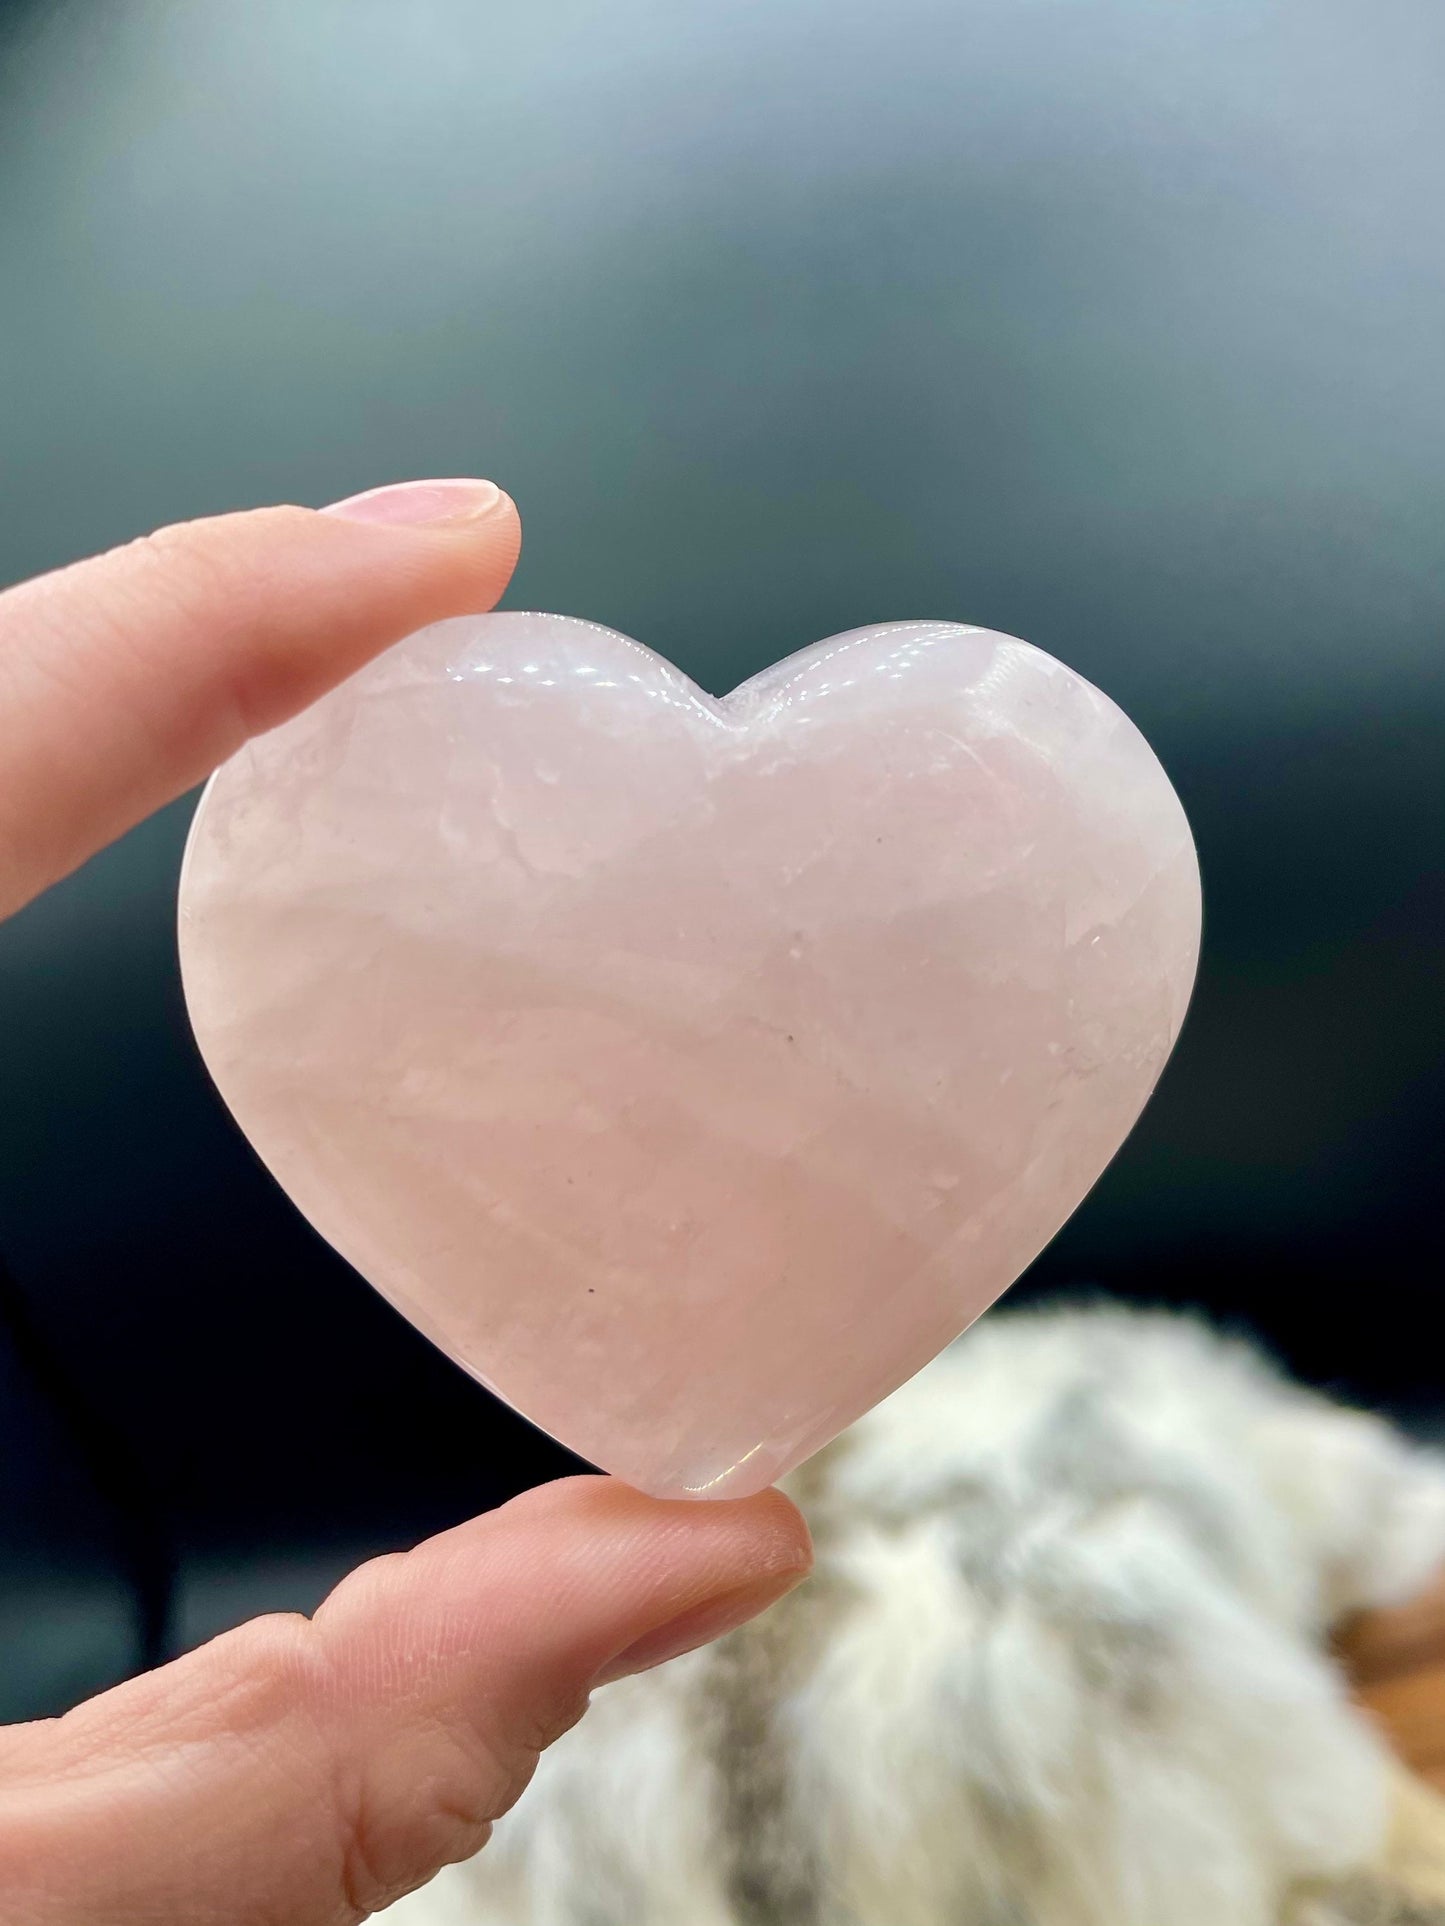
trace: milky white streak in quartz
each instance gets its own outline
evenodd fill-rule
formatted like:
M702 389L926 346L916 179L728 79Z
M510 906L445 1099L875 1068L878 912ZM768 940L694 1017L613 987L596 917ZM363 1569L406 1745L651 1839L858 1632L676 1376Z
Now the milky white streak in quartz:
M1178 1034L1195 969L1200 915L1197 863L1180 802L1140 733L1108 699L1052 658L1004 635L932 621L865 629L809 647L718 701L636 642L581 620L511 612L450 621L410 638L295 720L249 745L214 778L195 821L181 887L185 993L202 1051L221 1092L269 1168L324 1237L442 1348L516 1408L594 1463L655 1494L741 1495L771 1483L910 1375L996 1297L1068 1218L1133 1124Z

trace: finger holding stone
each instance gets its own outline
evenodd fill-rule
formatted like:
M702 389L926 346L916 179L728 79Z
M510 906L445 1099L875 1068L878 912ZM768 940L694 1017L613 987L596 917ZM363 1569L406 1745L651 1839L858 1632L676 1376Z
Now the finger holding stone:
M138 821L204 777L248 737L279 724L392 643L435 620L492 607L510 578L520 547L520 524L512 501L491 482L463 479L404 484L354 497L326 512L285 505L182 524L0 593L0 915L8 913Z

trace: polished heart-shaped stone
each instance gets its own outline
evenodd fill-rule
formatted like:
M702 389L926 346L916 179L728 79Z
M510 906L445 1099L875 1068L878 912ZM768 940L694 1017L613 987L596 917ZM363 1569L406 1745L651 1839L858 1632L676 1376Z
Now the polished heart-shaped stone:
M312 1225L424 1332L498 1395L591 1461L656 1494L740 1495L763 1487L821 1446L950 1341L1014 1279L1076 1207L1133 1124L1179 1032L1195 968L1200 916L1198 868L1182 806L1141 734L1107 698L1059 663L1013 637L935 621L885 625L821 641L717 700L635 641L580 620L512 612L451 621L411 637L289 724L251 743L214 777L195 820L181 886L181 947L186 997L205 1061L243 1130Z

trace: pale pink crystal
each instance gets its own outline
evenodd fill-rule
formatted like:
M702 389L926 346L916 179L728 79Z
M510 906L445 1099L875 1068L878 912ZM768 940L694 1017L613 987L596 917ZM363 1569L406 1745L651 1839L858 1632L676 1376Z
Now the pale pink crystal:
M1142 736L1105 696L1018 639L942 623L891 624L820 642L716 701L636 642L559 616L502 614L452 621L415 636L218 772L196 817L182 883L181 932L186 997L210 1072L263 1159L317 1229L426 1333L491 1389L587 1458L652 1493L742 1495L775 1480L917 1369L1000 1293L1069 1216L1135 1121L1180 1028L1196 964L1198 871L1182 807Z

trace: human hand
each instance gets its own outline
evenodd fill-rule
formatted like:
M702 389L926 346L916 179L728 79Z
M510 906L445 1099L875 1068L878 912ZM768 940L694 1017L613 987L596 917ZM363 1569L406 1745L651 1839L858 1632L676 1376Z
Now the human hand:
M7 1926L336 1925L360 1920L484 1843L490 1824L520 1794L542 1749L577 1720L593 1685L660 1662L738 1625L798 1582L810 1561L804 1523L780 1494L711 1504L653 1501L605 1478L557 1482L402 1554L364 1565L312 1617L263 1618L55 1720L0 1730L0 1914ZM391 643L431 621L492 606L511 575L521 538L513 504L488 483L444 482L377 491L323 513L288 506L185 525L0 594L0 916L205 775L251 735L280 723Z

